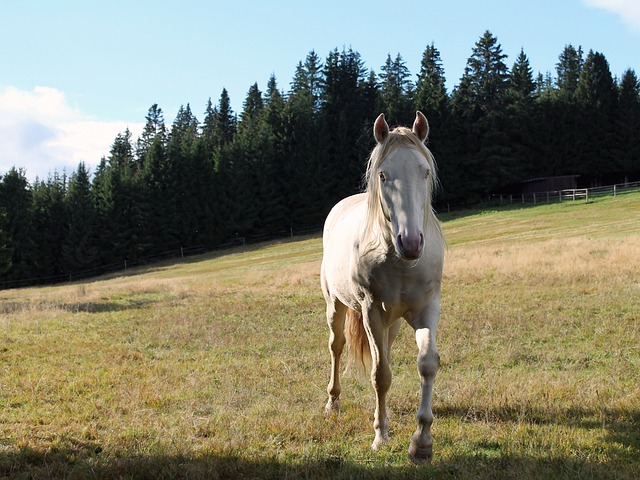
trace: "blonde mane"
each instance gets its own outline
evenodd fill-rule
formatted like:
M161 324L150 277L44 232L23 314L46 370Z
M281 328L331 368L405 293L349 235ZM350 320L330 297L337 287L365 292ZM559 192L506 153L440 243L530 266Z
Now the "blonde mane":
M384 242L387 246L391 246L391 229L389 219L385 216L381 202L380 183L378 179L378 170L380 165L389 154L396 149L404 146L417 150L426 160L430 168L430 172L428 185L427 204L425 210L424 231L433 228L439 236L444 237L440 225L431 206L432 197L438 185L436 165L433 155L420 139L407 127L397 127L388 134L383 143L378 143L372 151L368 161L365 176L365 193L367 193L367 211L364 226L363 238L368 249L374 249Z

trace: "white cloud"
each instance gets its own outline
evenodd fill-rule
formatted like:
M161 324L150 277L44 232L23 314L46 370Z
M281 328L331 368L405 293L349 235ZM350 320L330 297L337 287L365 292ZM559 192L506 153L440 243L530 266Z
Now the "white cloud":
M604 9L616 14L634 31L640 32L640 0L583 0L585 4L592 7Z
M117 134L129 127L135 140L142 130L142 124L128 124L124 122L104 121L97 120L69 105L64 93L54 88L37 86L30 92L11 87L0 90L0 174L4 173L13 166L25 168L27 177L32 181L37 176L44 179L55 170L61 172L64 168L70 175L76 168L82 160L93 170L103 156L108 155L111 146Z

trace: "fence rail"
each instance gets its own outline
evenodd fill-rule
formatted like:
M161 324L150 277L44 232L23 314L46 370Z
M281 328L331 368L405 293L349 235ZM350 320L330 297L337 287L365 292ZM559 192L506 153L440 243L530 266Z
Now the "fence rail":
M568 201L582 201L587 202L591 199L604 196L615 196L631 192L640 191L640 182L626 183L599 187L575 189L568 189L553 191L533 193L511 194L497 194L491 196L491 200L497 202L501 205L519 203L531 203L535 204Z

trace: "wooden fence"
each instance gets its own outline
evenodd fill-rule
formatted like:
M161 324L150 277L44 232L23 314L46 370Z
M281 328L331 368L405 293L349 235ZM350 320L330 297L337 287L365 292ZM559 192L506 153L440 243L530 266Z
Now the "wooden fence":
M607 186L590 188L574 189L567 189L555 191L533 193L513 194L504 194L492 195L491 199L501 205L517 203L531 203L535 204L544 203L568 201L582 201L587 202L591 199L602 196L616 196L622 194L636 191L640 191L640 182L632 182Z

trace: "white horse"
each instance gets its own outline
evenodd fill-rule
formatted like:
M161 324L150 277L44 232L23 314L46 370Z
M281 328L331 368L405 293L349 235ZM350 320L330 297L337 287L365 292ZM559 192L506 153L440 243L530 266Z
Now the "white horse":
M428 134L428 123L422 112L417 112L412 129L399 127L390 132L383 113L376 119L373 130L377 144L370 156L366 176L366 192L348 197L337 204L328 215L324 228L321 282L327 308L327 319L330 331L331 375L327 389L329 397L325 412L340 411L340 357L347 340L351 354L363 363L371 365L371 381L377 398L373 426L376 434L371 448L375 450L388 441L389 422L387 413L386 398L392 376L389 364L390 349L404 318L414 330L418 349L417 366L420 377L422 398L417 414L417 428L411 439L408 457L415 463L429 462L432 457L432 440L430 428L433 421L432 402L433 382L439 366L439 357L436 345L436 331L440 310L440 298L444 251L444 239L440 225L431 207L431 196L437 181L433 157L424 144Z

